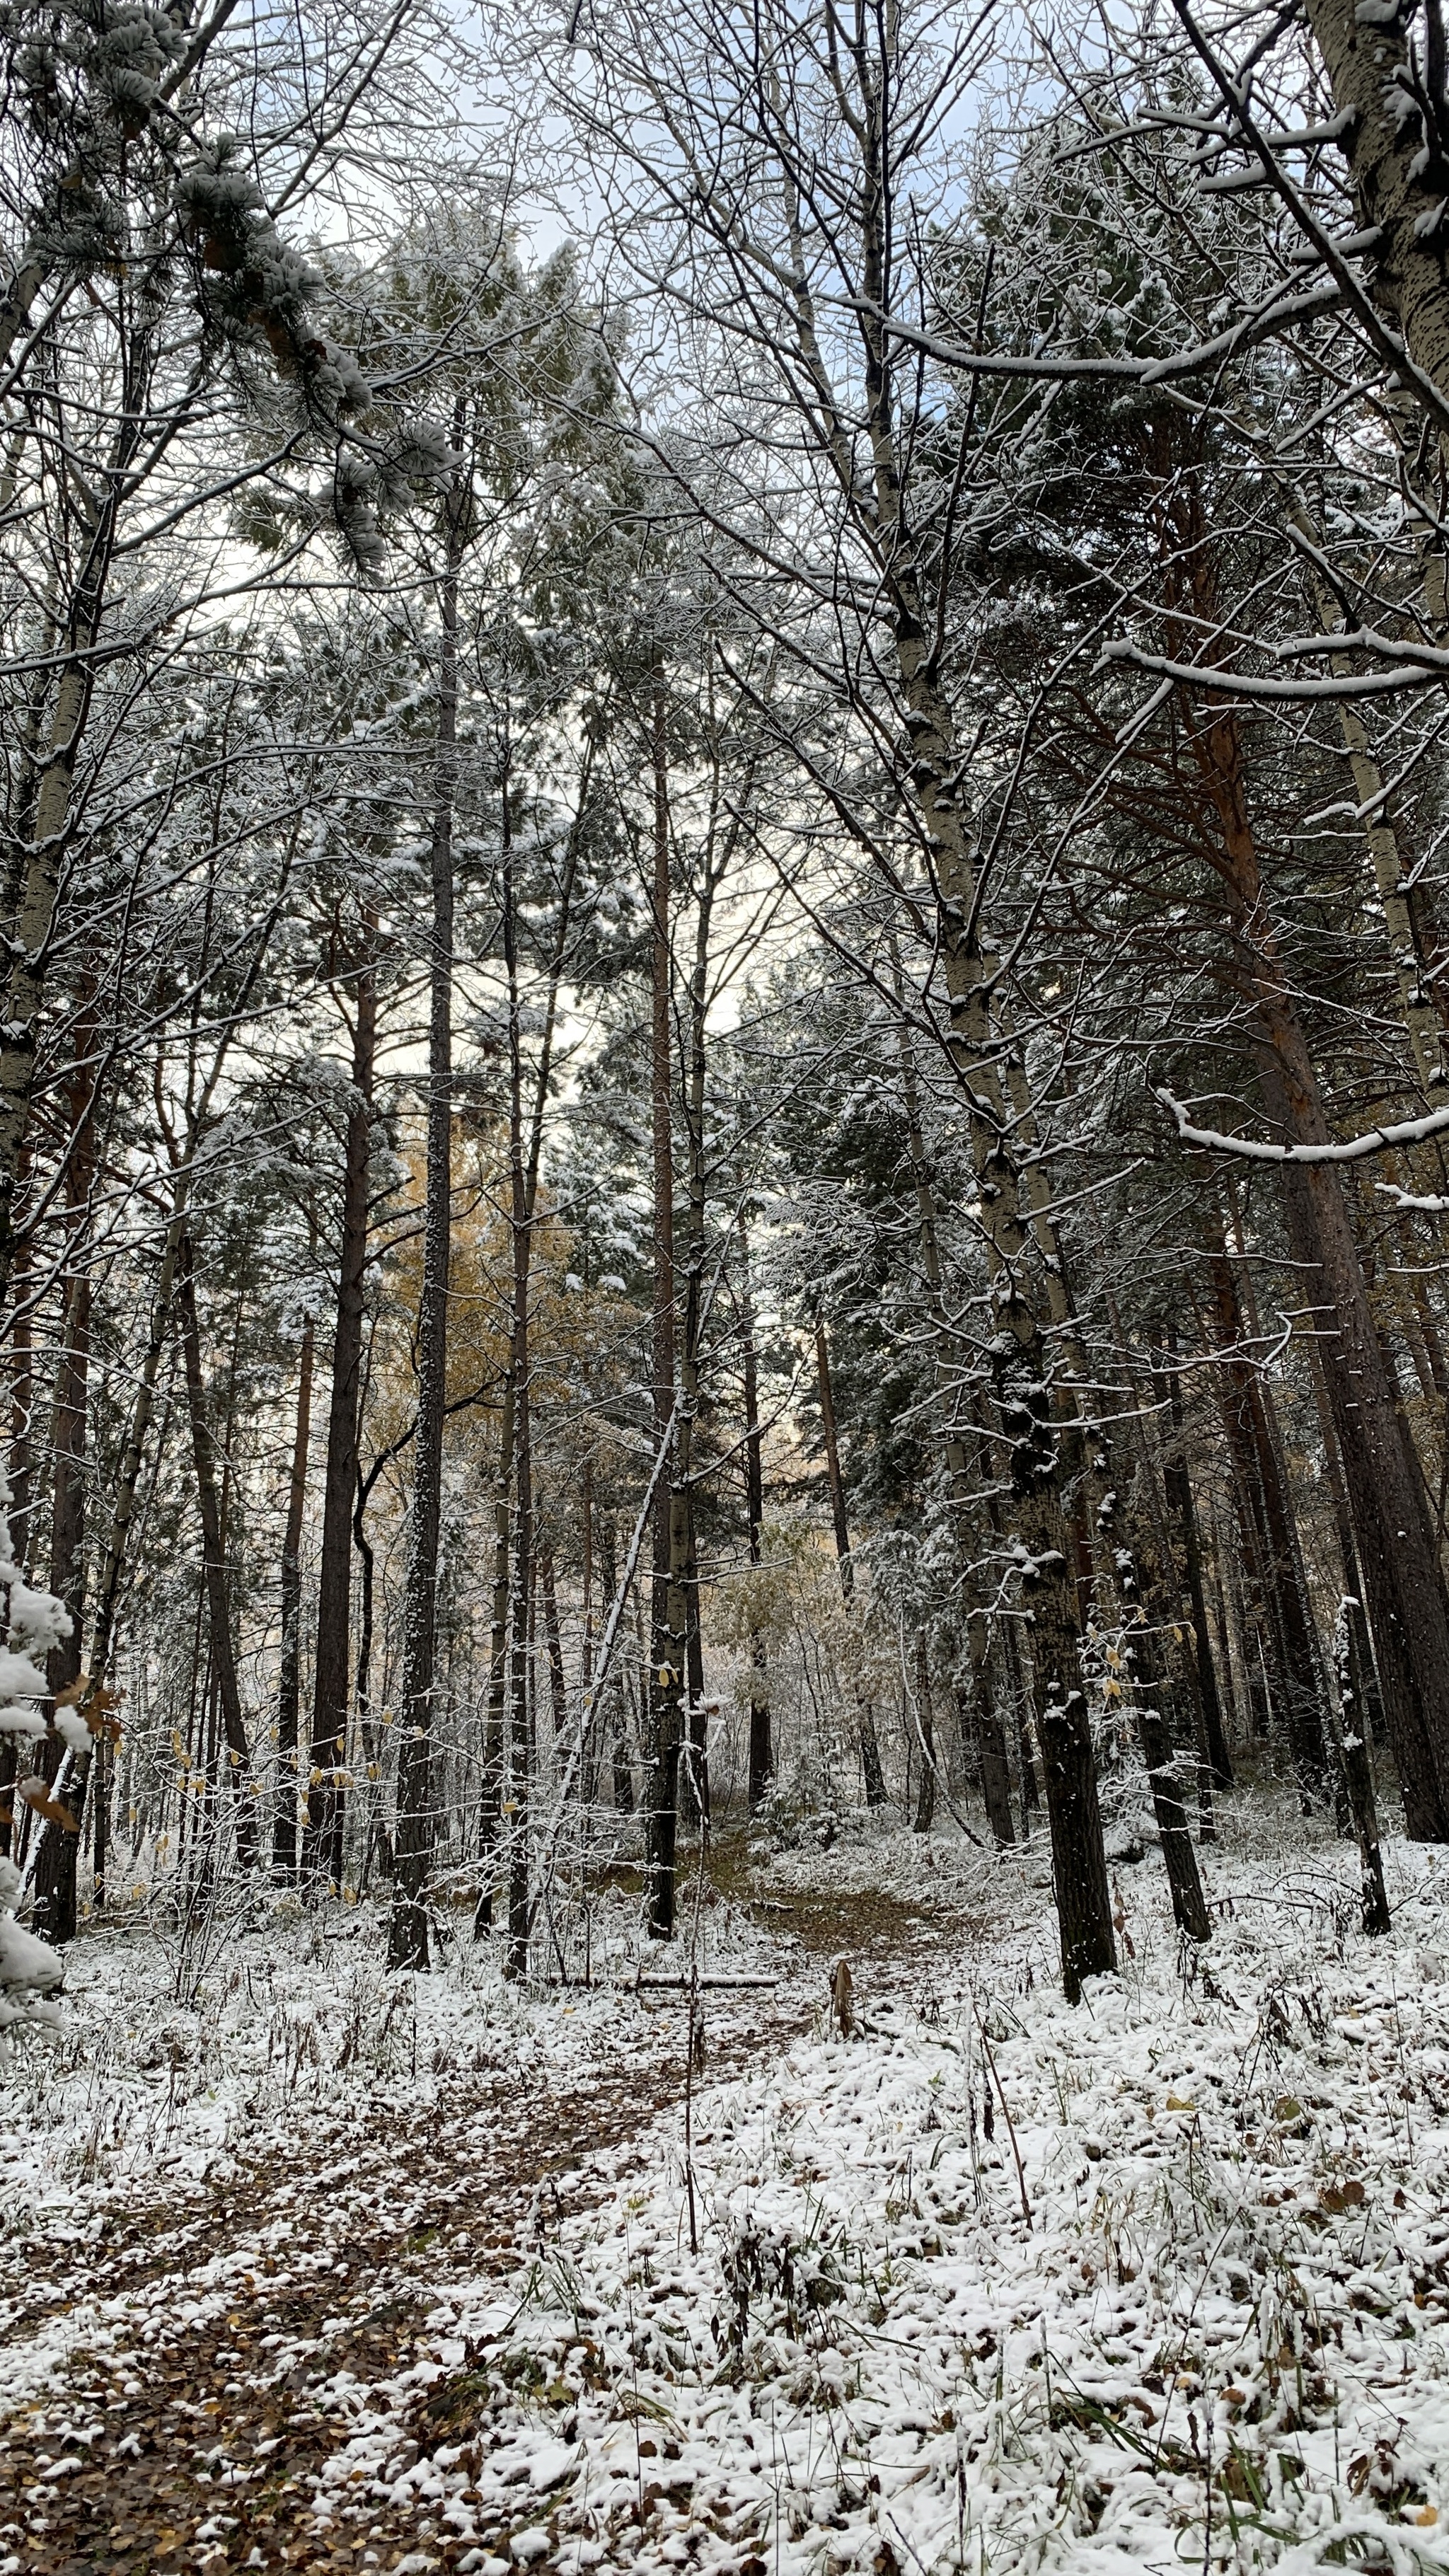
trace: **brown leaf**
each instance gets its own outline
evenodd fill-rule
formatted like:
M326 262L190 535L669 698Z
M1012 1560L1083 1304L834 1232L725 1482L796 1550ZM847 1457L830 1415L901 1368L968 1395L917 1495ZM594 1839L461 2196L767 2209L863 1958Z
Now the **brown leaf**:
M28 1806L48 1822L56 1823L66 1832L79 1834L79 1822L62 1800L52 1795L48 1784L40 1776L31 1776L17 1783L18 1793Z

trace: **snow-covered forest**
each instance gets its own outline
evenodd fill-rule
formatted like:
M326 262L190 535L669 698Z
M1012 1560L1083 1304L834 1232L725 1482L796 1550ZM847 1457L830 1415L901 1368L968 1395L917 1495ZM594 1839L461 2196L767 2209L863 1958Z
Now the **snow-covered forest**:
M1057 14L919 0L385 0L5 0L0 168L0 2576L260 2569L830 2576L1449 2569L1449 864L1449 62L1441 0L1068 0Z

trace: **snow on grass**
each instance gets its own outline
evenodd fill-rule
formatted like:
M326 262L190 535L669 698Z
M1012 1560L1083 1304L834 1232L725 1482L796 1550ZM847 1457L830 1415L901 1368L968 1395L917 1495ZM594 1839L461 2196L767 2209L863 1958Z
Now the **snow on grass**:
M617 1972L613 1987L520 1990L503 1979L498 1948L472 1943L466 1916L447 1928L433 1975L396 1978L382 1966L386 1925L378 1910L331 1908L299 1919L295 1903L259 1911L245 1890L226 1889L186 1940L157 1911L86 1932L67 1951L59 2036L14 2051L0 2095L0 2208L5 2232L25 2241L0 2300L0 2414L13 2414L64 2373L71 2354L143 2355L163 2328L214 2323L263 2259L271 2292L333 2267L337 2226L368 2242L379 2283L410 2277L417 2250L408 2244L437 2195L411 2159L420 2131L436 2153L460 2158L482 2188L500 2147L492 2102L501 2089L522 2107L566 2089L576 2103L608 2102L616 2135L621 2065L673 2072L674 2035L647 2019L628 1987L638 1957L637 1907L607 1896L597 1907L598 1952ZM88 2285L103 2272L107 2230L140 2222L152 2231L156 2280L109 2295ZM712 1937L752 1965L760 1944L731 1907L712 1913ZM512 2150L546 2166L550 2141L523 2135ZM465 2250L476 2209L461 2206L457 2234ZM39 2268L32 2258L46 2247L67 2259Z
M1449 2567L1449 1936L1441 1863L1420 1848L1395 1852L1396 1930L1378 1945L1357 1934L1351 1856L1298 1839L1298 1868L1272 1848L1203 1855L1219 1926L1205 1954L1180 1954L1150 1865L1124 1891L1122 1971L1072 2011L1037 1972L1048 1928L1029 1862L996 1882L1015 1890L1017 1921L936 1962L924 2021L906 1993L849 2043L820 2031L750 2077L697 2094L688 2159L678 2117L659 2124L647 2163L509 2285L453 2283L435 2317L435 2352L397 2387L420 2447L400 2466L395 2431L371 2402L328 2468L317 2510L349 2489L415 2493L439 2526L476 2544L453 2564L481 2569L546 2545L564 2576L607 2562L801 2576L807 2571L1081 2570Z
M295 2508L298 2532L336 2536L382 2506L416 2536L398 2565L494 2576L515 2565L691 2567L752 2576L1071 2570L1449 2569L1449 1859L1400 1845L1389 1856L1396 1930L1379 1944L1357 1933L1353 1856L1256 1799L1228 1803L1225 1845L1202 1855L1217 1929L1201 1954L1176 1943L1156 1857L1117 1878L1122 1964L1075 2012L1059 2001L1041 1846L999 1862L955 1840L880 1834L829 1852L778 1854L755 1880L783 1909L761 1936L730 1907L705 1909L713 1964L798 1963L789 1905L818 1937L803 1975L825 2000L817 1907L830 1900L856 1963L860 2034L784 2036L778 1998L704 1996L711 2035L760 2034L746 2075L696 2079L687 2154L682 2111L650 2123L662 2065L683 2066L686 2016L615 1991L514 1992L460 1932L436 1976L388 1979L374 1918L242 1921L190 1965L146 1927L85 1937L69 1955L64 2038L21 2063L3 2116L10 2207L72 2247L152 2202L170 2230L163 2270L110 2298L57 2276L57 2309L6 2362L11 2398L56 2380L79 2345L143 2383L157 2336L222 2315L254 2265L276 2283L334 2262L315 2198L371 2256L364 2297L423 2290L424 2328L380 2377L363 2378L323 2299L306 2345L309 2394L333 2428ZM640 2131L584 2210L540 2219L485 2271L491 2147L544 2171L551 2141L530 2131L539 2103L589 2102L601 2086L637 2090ZM415 2151L430 2122L457 2162L457 2223L413 2242ZM236 2181L235 2223L186 2250L188 2212ZM248 2366L280 2391L304 2346L269 2333ZM633 1946L625 1900L608 1899L599 1920L625 1973ZM900 1907L897 1966L881 1964L883 1895Z
M473 1944L465 1914L434 1941L436 1974L397 1978L384 1969L385 1921L378 1907L331 1907L301 1917L292 1899L258 1909L245 1886L221 1889L208 1916L184 1939L158 1908L86 1933L66 1951L59 2038L16 2050L0 2100L0 2205L12 2227L97 2207L105 2195L184 2191L340 2115L355 2115L361 2100L385 2115L389 2100L446 2101L462 2080L494 2070L577 2069L581 2081L635 2016L623 2001L640 1961L636 1904L606 1896L597 1905L598 1986L521 1990L504 1982L496 1946ZM709 1917L733 1959L754 1966L762 1944L733 1907Z

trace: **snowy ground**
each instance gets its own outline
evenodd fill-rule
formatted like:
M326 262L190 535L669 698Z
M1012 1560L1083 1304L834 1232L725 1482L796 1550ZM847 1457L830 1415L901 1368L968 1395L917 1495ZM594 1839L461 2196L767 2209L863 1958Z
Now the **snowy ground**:
M1073 2012L1057 1999L1041 1854L998 1865L961 1844L899 1836L775 1861L742 1908L709 1908L709 1972L779 1970L778 1988L706 1992L707 2057L685 2116L683 2007L622 1992L511 1994L463 1944L436 1978L388 1983L370 1923L239 1935L183 2007L169 1961L140 1933L77 1945L71 2033L14 2120L7 2206L27 2212L5 2363L19 2472L0 2570L85 2566L553 2567L699 2567L759 2576L936 2570L1449 2567L1449 1859L1401 1846L1392 1854L1395 1934L1377 1945L1359 1936L1350 1855L1245 1802L1204 1862L1218 1928L1205 1955L1181 1958L1155 1859L1120 1873L1122 1971ZM88 2557L85 2479L113 2498L124 2461L137 2538ZM863 2030L844 2042L824 2024L828 1934L855 1960ZM165 2524L145 2515L183 2420L191 2461ZM163 2431L154 2389L195 2369Z

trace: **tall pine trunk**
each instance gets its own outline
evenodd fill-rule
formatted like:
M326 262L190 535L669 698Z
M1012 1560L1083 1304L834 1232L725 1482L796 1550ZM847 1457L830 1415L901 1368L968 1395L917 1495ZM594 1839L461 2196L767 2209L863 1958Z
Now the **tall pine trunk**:
M369 1235L372 1123L377 1031L377 980L371 916L364 927L366 944L355 980L351 1070L339 1214L338 1275L323 1486L323 1515L316 1627L309 1771L302 1850L303 1883L316 1889L341 1882L345 1795L336 1775L342 1769L351 1686L350 1648L353 1529L358 1482L358 1453L364 1321L364 1287Z
M299 1360L297 1402L281 1565L281 1627L278 1690L278 1773L273 1831L272 1867L274 1876L289 1884L295 1876L297 1863L297 1755L299 1735L302 1588L301 1547L305 1509L315 1337L315 1321L310 1311L305 1317Z
M1330 1163L1286 1163L1281 1174L1290 1250L1303 1275L1296 1294L1317 1309L1329 1398L1343 1463L1381 1686L1411 1840L1449 1841L1449 1612L1432 1515L1421 1477L1408 1458L1338 1170ZM1224 711L1194 726L1190 738L1219 821L1223 875L1239 972L1254 1002L1265 1105L1286 1146L1321 1146L1332 1141L1315 1068L1280 951L1247 805L1240 728L1235 714Z
M392 1969L426 1970L431 1962L425 1890L433 1841L433 1717L450 1261L452 1105L453 832L457 782L458 632L459 576L468 527L468 476L462 465L456 470L446 512L446 551L440 603L441 642L429 865L430 891L428 1090L422 1283L417 1338L418 1416L414 1447L414 1479L405 1588L394 1879L387 1961Z
M742 1210L739 1220L740 1250L740 1312L743 1343L743 1388L745 1419L745 1480L750 1564L756 1569L762 1564L764 1503L763 1446L758 1407L758 1372L746 1217ZM767 1652L762 1628L754 1624L750 1638L751 1669L747 1774L748 1809L753 1814L768 1793L774 1769Z
M675 1920L677 1793L687 1652L686 1580L688 1559L687 1488L681 1479L680 1442L675 1417L676 1327L674 1249L673 1068L670 918L670 824L666 698L662 661L656 659L653 676L652 747L654 802L651 974L651 1119L654 1204L654 1281L652 1347L654 1437L657 1450L671 1443L669 1475L661 1479L655 1515L647 1737L644 1749L645 1927L651 1939L669 1939Z
M530 1619L533 1584L533 1519L530 1368L531 1176L526 1160L515 863L506 768L503 793L503 877L502 934L508 993L511 1300L510 1384L513 1396L513 1453L515 1496L512 1523L511 1646L509 1665L506 1781L509 1789L507 1975L520 1982L527 1976L530 1932L528 1828L532 1762Z
M854 1600L855 1578L839 1449L828 1339L823 1319L817 1310L815 1327L817 1381L833 1531L843 1600L848 1610ZM857 1738L867 1805L874 1809L887 1804L887 1791L873 1709L864 1689L855 1692L857 1715Z
M176 1305L182 1344L197 1498L203 1538L203 1577L226 1768L233 1794L238 1858L249 1868L257 1858L257 1827L252 1797L250 1753L244 1724L231 1615L216 1442L205 1388L191 1236L184 1232L178 1251Z

